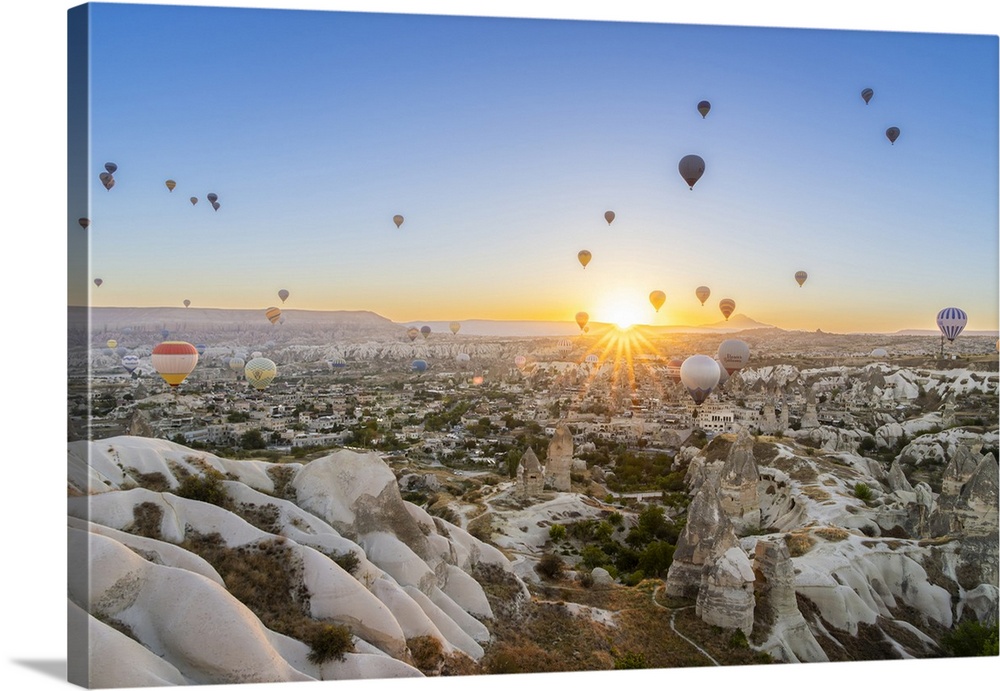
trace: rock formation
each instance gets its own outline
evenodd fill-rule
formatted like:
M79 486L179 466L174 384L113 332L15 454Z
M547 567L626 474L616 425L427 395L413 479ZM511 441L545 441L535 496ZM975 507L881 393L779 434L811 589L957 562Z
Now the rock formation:
M697 597L704 568L711 560L716 546L723 552L730 547L738 545L731 523L721 506L717 488L712 482L704 482L689 507L687 522L678 540L666 582L667 595L692 598Z
M753 627L755 601L754 594L754 573L749 559L738 545L728 546L729 540L721 539L716 542L712 557L704 568L696 602L696 614L707 623L727 629L739 629L749 637Z
M573 441L571 432L564 424L558 425L548 446L545 470L545 484L558 491L570 491L570 474L573 461Z
M719 478L719 498L722 509L731 521L736 532L741 533L751 529L759 529L761 520L760 501L758 490L760 478L753 452L754 439L745 427L738 434L723 464Z
M522 457L517 468L516 474L518 494L524 497L532 497L537 496L543 491L544 483L544 473L541 465L533 450L529 447Z
M753 570L756 578L754 586L758 603L757 620L770 624L767 641L761 646L775 658L787 662L817 662L828 661L828 657L817 642L798 608L795 592L795 571L786 545L783 540L759 540L755 547Z

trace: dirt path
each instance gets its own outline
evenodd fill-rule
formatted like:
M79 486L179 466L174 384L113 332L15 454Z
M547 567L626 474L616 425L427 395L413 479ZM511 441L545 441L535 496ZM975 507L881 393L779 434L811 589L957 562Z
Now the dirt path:
M663 586L659 584L652 592L652 601L655 606L671 612L670 627L675 634L688 643L702 654L716 666L721 666L719 662L713 658L710 654L693 641L677 630L675 623L676 613L685 609L689 609L691 605L675 609L666 607L657 601L656 594Z

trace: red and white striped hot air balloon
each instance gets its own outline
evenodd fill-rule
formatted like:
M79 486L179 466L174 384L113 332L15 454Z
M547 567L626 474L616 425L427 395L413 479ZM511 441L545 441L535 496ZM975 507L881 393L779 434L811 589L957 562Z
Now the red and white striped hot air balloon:
M172 387L177 387L193 370L198 362L199 356L197 350L194 345L183 341L164 341L153 348L151 360L153 366L163 379Z

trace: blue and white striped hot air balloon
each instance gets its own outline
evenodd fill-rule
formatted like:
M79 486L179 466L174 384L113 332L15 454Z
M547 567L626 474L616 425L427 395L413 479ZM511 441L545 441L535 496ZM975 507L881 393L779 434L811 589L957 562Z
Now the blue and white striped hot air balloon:
M954 307L948 307L941 310L937 316L937 324L943 335L951 342L960 334L967 324L967 314L961 309Z

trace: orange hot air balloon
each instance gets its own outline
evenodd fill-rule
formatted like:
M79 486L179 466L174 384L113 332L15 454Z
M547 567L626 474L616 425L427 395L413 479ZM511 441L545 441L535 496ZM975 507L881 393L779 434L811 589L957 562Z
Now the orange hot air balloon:
M281 310L276 307L271 307L266 310L265 315L272 324L277 323L281 316Z
M172 192L176 186L176 182L171 179L165 180L165 184L169 191Z
M807 273L804 271L797 271L794 276L796 281L800 287L802 287L807 278Z
M609 226L614 221L615 215L614 211L605 211L604 217Z
M402 215L396 214L398 215L393 216L393 221L398 229L400 227L404 221L404 217Z
M720 310L723 314L727 322L731 314L734 312L736 304L733 300L728 298L720 301L719 306Z
M589 321L589 315L585 312L580 311L576 314L575 318L577 323L582 330L586 328L586 326Z
M194 345L181 341L163 341L153 349L151 359L153 366L163 379L172 387L177 387L194 369L198 361L198 352Z
M664 292L659 290L657 290L650 293L649 299L654 308L658 312L660 308L665 302L666 296Z
M420 330L415 327L411 327L411 328L407 330L407 335L411 341L411 342L415 340L418 335L420 335Z
M696 296L700 301L703 306L711 293L710 289L706 286L699 286L695 292Z
M592 258L592 253L587 250L581 250L578 254L578 259L582 266L585 268Z

